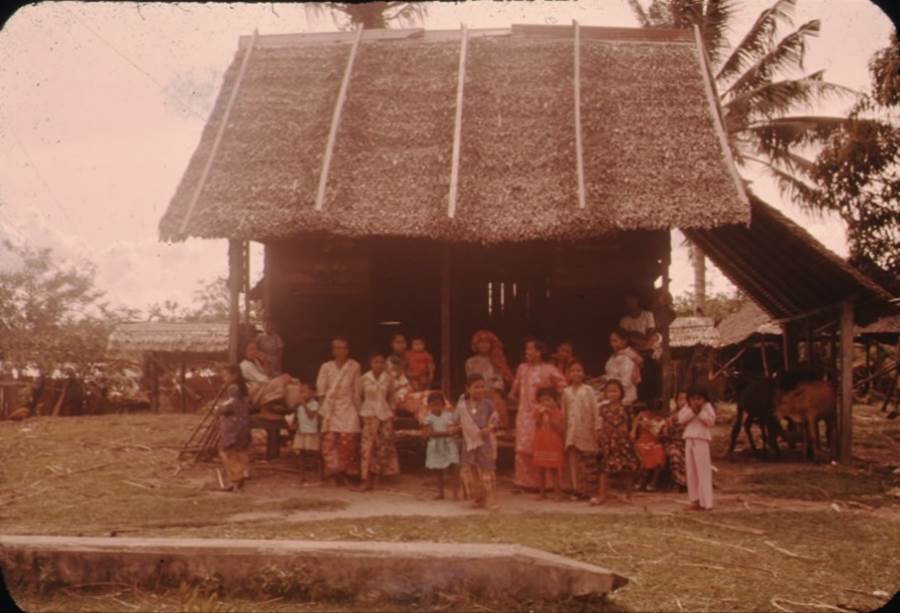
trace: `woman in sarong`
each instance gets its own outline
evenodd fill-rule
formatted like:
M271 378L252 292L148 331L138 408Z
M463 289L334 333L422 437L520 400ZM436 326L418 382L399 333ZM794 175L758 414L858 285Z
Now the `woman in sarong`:
M358 475L360 468L359 450L360 436L360 422L358 413L360 400L359 393L360 365L354 360L349 358L349 342L343 338L335 338L332 342L332 354L334 359L323 364L320 368L317 379L317 391L320 402L320 413L322 417L322 450L325 477L337 485L344 485L347 477Z
M567 383L564 375L554 366L547 361L549 357L547 347L543 342L533 339L527 339L525 345L525 362L518 367L512 386L510 397L518 401L516 422L514 492L518 493L523 489L537 490L541 484L539 471L533 466L532 451L535 429L534 411L537 406L537 390L544 387L554 387L561 392Z
M217 471L220 487L228 491L237 491L241 488L249 470L249 455L248 450L250 443L248 390L239 368L229 365L223 371L222 376L225 386L225 391L217 406L217 410L220 415L219 455L224 469L224 478L221 471Z
M637 399L637 385L641 380L641 366L643 361L639 354L630 346L630 337L624 329L618 328L610 333L609 342L614 353L608 358L605 367L606 380L614 379L621 383L624 391L622 402L623 406L630 407Z
M461 452L461 478L465 496L473 500L473 507L494 510L499 508L496 502L496 478L495 474L496 444L493 434L498 424L498 418L492 403L487 397L487 390L483 377L478 374L467 375L466 392L460 399L456 409L456 415L463 437Z
M500 428L505 429L509 427L508 411L505 390L513 381L513 375L509 367L500 339L493 333L487 330L478 330L471 339L471 347L474 354L465 361L465 375L480 374L484 378L488 391L488 397L493 403L498 415Z

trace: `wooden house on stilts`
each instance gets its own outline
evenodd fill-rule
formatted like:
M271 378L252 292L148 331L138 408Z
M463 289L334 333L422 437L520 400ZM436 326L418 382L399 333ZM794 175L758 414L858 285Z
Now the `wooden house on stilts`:
M285 368L306 379L328 355L328 340L337 333L348 337L355 355L386 348L388 335L397 327L423 336L438 359L444 390L458 392L471 332L488 326L503 339L514 362L524 335L573 340L589 371L597 372L608 352L607 333L619 321L622 293L635 290L649 302L655 287L667 291L671 228L683 228L718 263L729 254L715 242L719 228L751 228L751 204L732 162L703 47L697 31L584 27L575 25L451 31L387 30L243 37L199 144L159 228L162 240L175 241L195 237L228 239L232 287L231 357L238 358L238 298L244 266L242 243L252 240L265 244L264 305L286 341ZM781 271L770 269L737 281L753 297ZM887 296L863 285L862 298ZM778 311L774 317L802 315Z

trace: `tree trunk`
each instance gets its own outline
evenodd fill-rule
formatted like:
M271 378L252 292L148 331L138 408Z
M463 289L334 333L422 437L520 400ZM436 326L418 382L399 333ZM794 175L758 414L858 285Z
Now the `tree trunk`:
M706 300L706 262L704 253L696 244L690 243L690 257L692 262L694 274L694 305L695 311L699 314L705 314Z

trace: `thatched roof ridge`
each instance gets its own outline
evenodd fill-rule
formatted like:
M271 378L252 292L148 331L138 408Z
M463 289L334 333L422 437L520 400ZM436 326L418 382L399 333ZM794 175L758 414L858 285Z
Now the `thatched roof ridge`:
M783 333L780 325L772 322L772 317L753 302L748 300L743 304L739 310L723 319L717 327L720 346L726 346L740 343L755 334L770 336L779 336Z
M716 133L715 113L705 93L698 50L688 33L629 29L584 28L581 45L581 96L587 208L577 208L574 139L573 46L570 29L530 27L473 32L469 41L462 129L459 195L456 218L447 215L460 33L367 31L357 54L334 150L323 211L313 210L330 120L350 48L348 34L261 36L251 55L221 142L184 234L181 226L209 155L245 51L238 49L197 148L159 227L162 240L184 240L187 236L268 240L318 233L346 236L397 236L480 243L593 238L618 229L709 228L728 223L748 223L749 210L733 180Z
M672 348L701 346L716 347L719 343L719 336L712 318L700 316L681 316L673 320L669 328L669 344Z
M107 352L112 355L128 355L132 356L146 352L207 354L222 354L228 351L229 332L227 323L189 323L185 322L171 323L149 322L119 324L114 330L108 339Z

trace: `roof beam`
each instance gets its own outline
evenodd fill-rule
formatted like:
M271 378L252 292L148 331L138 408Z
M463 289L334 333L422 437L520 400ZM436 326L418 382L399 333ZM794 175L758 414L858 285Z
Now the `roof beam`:
M450 185L450 189L448 201L448 217L452 219L455 215L458 195L459 163L461 144L461 129L464 95L468 31L465 24L461 24L460 43L460 53L458 75L458 82L452 155Z
M578 184L578 198L579 208L586 208L583 152L582 135L580 89L580 27L577 20L573 20L574 38L574 101L575 123L576 151L577 176Z
M315 207L315 211L323 210L325 192L337 131L346 97L353 66L363 29L362 24L358 24L356 31L356 36L352 45L333 113L332 120L326 147L322 170L320 175Z
M252 39L244 54L235 83L231 91L224 111L219 124L215 139L205 164L199 181L189 203L187 211L182 221L179 232L184 235L200 195L206 184L211 167L217 153L231 113L236 97L241 85L250 58L258 40L258 30L254 30Z
M715 130L719 139L723 155L723 160L731 176L736 188L739 199L749 209L751 204L744 188L743 181L738 172L730 148L730 142L724 127L724 121L721 108L709 64L709 60L701 34L698 26L694 23L693 30L696 50L708 103L711 112Z

